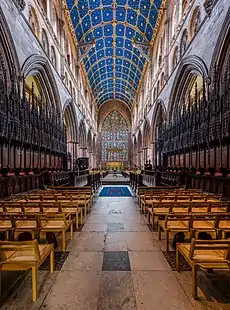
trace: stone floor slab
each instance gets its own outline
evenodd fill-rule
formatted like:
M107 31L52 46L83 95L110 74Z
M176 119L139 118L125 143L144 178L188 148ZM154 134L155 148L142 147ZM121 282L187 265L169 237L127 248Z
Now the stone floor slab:
M104 250L107 251L127 251L127 246L125 233L123 232L114 232L110 233L107 233L105 237L106 237L105 241L105 245Z
M43 307L49 310L57 309L74 310L72 309L82 310L97 309L101 272L94 271L60 271L57 277L51 290L47 296L44 302Z
M87 252L80 252L72 253L70 254L62 268L62 270L70 270L74 271L77 270L84 271L93 270L100 271L102 270L103 256L103 252L91 252L85 251Z
M159 249L156 245L156 241L153 238L150 232L126 232L126 236L127 246L129 251L159 251Z
M117 310L137 310L131 272L102 272L101 283L97 310L106 310L110 309Z
M130 271L130 265L129 256L127 251L108 251L104 252L103 262L102 271Z
M107 232L120 232L124 231L124 224L120 223L107 223Z
M147 252L141 251L143 252L130 251L129 254L131 269L133 271L139 270L140 271L151 271L155 270L166 271L170 271L171 269L168 264L164 256L161 252L157 251L149 252L148 250Z
M155 309L170 310L190 310L194 309L179 283L178 283L174 272L164 271L132 271L133 278L134 288L138 310L151 310Z
M107 228L107 224L101 223L89 223L87 222L84 226L82 230L82 231L87 232L85 231L94 232L106 232Z
M92 232L82 231L79 236L75 241L75 242L72 246L71 251L76 252L81 252L88 251L92 252L97 251L103 251L104 247L104 233L102 232Z

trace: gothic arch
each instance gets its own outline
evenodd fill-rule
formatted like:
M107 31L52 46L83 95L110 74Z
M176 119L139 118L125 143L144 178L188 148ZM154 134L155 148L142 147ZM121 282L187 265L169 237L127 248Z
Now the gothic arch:
M148 148L150 146L151 140L151 132L150 123L148 119L145 119L145 121L143 129L143 147Z
M73 103L71 100L68 100L65 104L63 108L63 113L66 127L67 135L67 140L70 140L74 142L78 142L78 133L77 129L78 129L77 123L78 125L77 118Z
M55 79L51 68L47 59L41 55L33 54L25 60L21 70L22 74L25 78L31 76L36 76L46 97L51 105L55 108L61 113L62 110L61 105L59 93Z
M12 38L10 31L8 27L7 22L3 13L2 9L0 7L0 82L3 87L4 90L9 92L11 90L13 86L16 86L18 78L20 77L20 67L17 54L16 51Z
M194 38L198 31L201 24L201 12L199 4L198 7L197 5L193 11L192 16L190 22L190 30L189 28L190 40L192 40Z
M90 129L88 130L87 139L87 146L88 152L92 152L93 151L92 134Z
M86 130L86 126L84 120L81 120L79 127L79 146L82 148L87 148L87 141Z
M142 138L142 134L140 130L139 130L138 134L138 138L137 147L138 152L141 152L143 146L142 142L143 144Z
M156 132L157 122L161 114L165 122L166 120L166 110L164 102L161 100L157 100L153 114L152 120L151 131L151 142L155 143L156 137Z
M204 78L208 77L208 70L206 65L203 60L199 57L194 55L195 56L188 56L182 59L180 63L176 74L171 92L169 98L170 98L168 108L168 118L172 118L172 113L174 109L176 104L179 103L180 99L183 95L191 82L191 79L195 76L204 76Z
M30 4L29 7L29 21L30 27L31 27L33 32L38 39L40 36L40 27L38 19L35 8Z
M115 100L110 100L102 105L99 110L98 113L98 131L101 132L102 127L103 123L106 118L113 110L117 110L122 116L126 120L128 127L129 131L131 131L131 116L130 111L126 104L122 102Z

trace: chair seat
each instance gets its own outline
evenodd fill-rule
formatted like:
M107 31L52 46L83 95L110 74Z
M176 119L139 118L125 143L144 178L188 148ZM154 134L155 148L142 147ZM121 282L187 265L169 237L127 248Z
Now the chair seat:
M5 261L4 260L4 264L17 263L36 263L36 258L35 260L34 254L32 250L27 250L29 251L9 251L5 252L6 257L7 257ZM38 245L40 255L41 259L43 258L50 249L50 245ZM29 269L29 266L28 267Z
M219 224L219 229L229 229L230 227L230 221L226 220L221 220Z
M11 220L0 220L0 229L11 229L12 227Z

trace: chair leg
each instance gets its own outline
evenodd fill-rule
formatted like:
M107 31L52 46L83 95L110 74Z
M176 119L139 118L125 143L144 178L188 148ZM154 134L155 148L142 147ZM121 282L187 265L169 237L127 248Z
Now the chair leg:
M169 233L170 232L166 231L166 252L169 252Z
M65 252L66 250L66 232L64 229L62 232L62 251Z
M177 247L176 252L176 269L179 273L180 271L180 252Z
M197 281L198 267L195 263L192 267L192 294L195 300L196 299L197 299L198 296L197 291Z
M71 222L70 229L70 238L72 241L73 237L73 222Z
M37 269L36 267L32 267L32 298L33 302L37 301L38 295L37 280Z
M8 242L9 238L9 231L6 231L6 239Z
M158 240L161 240L161 226L159 224L158 229Z
M77 230L79 226L78 215L79 217L78 211L77 209L76 216L76 228Z
M83 223L83 212L81 207L81 212L80 219L82 225Z
M154 227L155 221L154 214L152 214L152 229L154 232Z
M50 272L53 273L54 271L54 249L52 249L50 255Z

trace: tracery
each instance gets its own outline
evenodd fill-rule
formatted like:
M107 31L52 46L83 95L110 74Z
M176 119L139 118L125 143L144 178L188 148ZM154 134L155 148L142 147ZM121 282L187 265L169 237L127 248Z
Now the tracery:
M108 115L104 121L102 128L102 149L101 158L102 162L128 162L128 136L129 134L127 122L124 118L118 111L114 110Z

